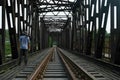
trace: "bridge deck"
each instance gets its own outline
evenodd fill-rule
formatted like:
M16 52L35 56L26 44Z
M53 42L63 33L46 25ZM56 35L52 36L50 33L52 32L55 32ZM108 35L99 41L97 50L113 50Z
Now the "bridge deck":
M82 56L71 52L71 53L65 50L61 49L60 48L61 52L62 52L72 60L73 60L73 62L81 67L82 69L93 77L97 79L95 80L118 80L120 79L119 70L117 71L115 70L118 70L114 68L116 68L116 66L113 67L113 69L109 67L108 66L108 65L101 64L103 63L102 60L100 65L100 63L96 63L95 60L93 61ZM32 74L35 70L36 68L41 62L47 54L49 50L50 49L47 49L43 51L34 55L35 56L30 57L29 60L28 64L25 66L22 62L22 65L18 66L15 67L9 70L2 74L0 74L0 80L16 80L17 77L17 80L27 80L25 79L31 75L29 74ZM49 79L48 76L50 76L49 71L47 71L45 74L46 77L43 79L47 80ZM47 65L49 65L48 68L52 68L47 70L49 70L53 69L54 68L50 66L52 65L53 66L55 62L53 64L53 62L49 64ZM54 60L57 60L57 55L55 55L54 58ZM118 65L117 68L118 68L120 69L120 68ZM56 64L57 67L56 68L59 66ZM57 64L59 62L58 60ZM47 75L48 73L49 75ZM77 71L76 72L77 74Z

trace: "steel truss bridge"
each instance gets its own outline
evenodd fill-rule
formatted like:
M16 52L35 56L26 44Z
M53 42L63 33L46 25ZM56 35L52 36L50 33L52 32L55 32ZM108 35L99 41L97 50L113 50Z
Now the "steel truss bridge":
M31 48L30 53L34 53L38 51L40 51L46 48L51 47L55 44L53 44L54 42L57 46L67 50L78 52L80 54L86 55L96 59L99 59L108 63L119 66L120 64L120 0L0 0L0 31L0 65L2 66L9 63L6 58L6 28L9 33L9 40L11 51L10 61L13 61L19 58L19 47L18 43L19 41L19 37L22 32L23 31L27 31L27 32L30 37L31 44Z

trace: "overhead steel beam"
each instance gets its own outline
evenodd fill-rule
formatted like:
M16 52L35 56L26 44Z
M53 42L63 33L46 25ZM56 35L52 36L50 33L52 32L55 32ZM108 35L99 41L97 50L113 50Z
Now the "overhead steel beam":
M40 13L47 12L52 12L63 11L68 11L68 12L72 10L70 9L57 9L53 10L49 9L50 10L43 11L39 10L38 12Z
M40 2L39 4L35 4L41 6L46 5L50 5L63 6L72 6L74 4L58 4L50 3L46 3Z

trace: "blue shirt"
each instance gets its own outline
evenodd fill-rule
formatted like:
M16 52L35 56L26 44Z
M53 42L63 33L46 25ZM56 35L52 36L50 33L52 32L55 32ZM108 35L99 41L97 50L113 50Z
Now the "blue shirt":
M22 35L22 37L21 35L19 39L20 43L20 49L28 49L28 45L30 42L30 40L28 36L24 35Z

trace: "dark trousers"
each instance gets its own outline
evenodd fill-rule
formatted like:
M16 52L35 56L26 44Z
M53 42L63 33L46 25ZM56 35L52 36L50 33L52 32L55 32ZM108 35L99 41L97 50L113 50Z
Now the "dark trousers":
M24 59L25 66L27 63L27 56L28 50L26 49L20 49L20 50L19 63L18 64L20 65L22 61L23 57Z

